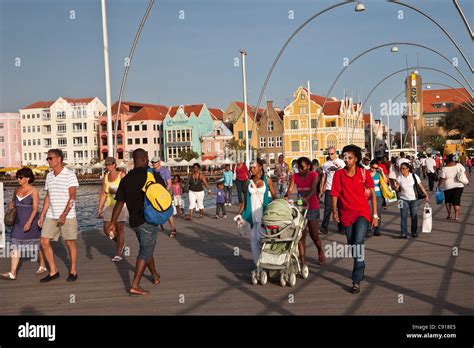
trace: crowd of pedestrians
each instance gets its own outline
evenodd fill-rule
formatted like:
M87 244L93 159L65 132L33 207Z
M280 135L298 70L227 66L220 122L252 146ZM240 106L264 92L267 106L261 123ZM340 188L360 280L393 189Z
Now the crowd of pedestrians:
M97 218L103 219L103 233L116 243L115 255L111 255L112 262L121 262L124 257L126 222L133 229L139 242L139 248L133 281L129 291L131 295L145 295L150 293L139 285L146 268L150 271L154 284L161 282L153 256L159 226L147 223L144 211L145 185L148 173L152 173L154 181L173 194L171 200L175 216L185 217L185 204L188 209L187 220L191 221L195 210L199 212L198 218L204 218L204 201L206 193L210 197L215 196L216 219L227 218L226 207L232 206L234 185L239 205L238 215L250 225L250 243L253 259L256 264L259 257L263 213L271 200L278 198L289 199L295 191L306 208L307 226L298 245L301 264L306 264L306 239L308 234L316 246L319 263L324 266L326 259L320 234L329 234L331 218L337 225L337 230L345 235L348 244L357 248L363 247L365 238L382 235L382 214L387 204L385 188L395 190L400 212L400 238L408 239L408 214L412 239L418 237L418 210L423 201L427 203L434 190L443 190L448 219L460 220L462 193L472 171L472 158L453 154L442 157L438 155L409 156L402 152L396 157L369 158L356 145L347 145L340 154L334 147L328 148L326 159L321 168L318 160L300 156L290 167L282 154L278 156L273 175L264 169L266 164L260 160L251 161L250 170L241 160L233 167L227 163L213 193L200 164L194 164L185 184L179 175L172 176L159 157L153 157L150 162L146 151L138 149L133 152L134 167L127 175L117 170L115 157L106 158L101 192L98 199ZM27 245L37 250L39 263L37 274L46 274L40 281L45 283L58 279L60 275L56 266L51 241L57 241L60 236L65 240L70 260L68 283L78 280L76 242L78 230L75 206L76 192L79 185L75 173L64 166L64 155L60 149L53 149L48 152L47 160L51 169L46 178L45 189L46 193L41 212L38 192L32 185L35 178L30 168L23 168L16 173L18 184L8 208L16 207L16 219L11 231L10 244L16 248ZM356 255L354 259L351 293L359 293L366 262ZM0 275L1 279L16 280L20 254L12 250L10 271ZM170 226L170 238L177 236L175 221L172 215L167 220ZM324 204L322 219L320 215L320 202ZM428 180L426 190L423 180ZM185 203L185 192L188 198Z

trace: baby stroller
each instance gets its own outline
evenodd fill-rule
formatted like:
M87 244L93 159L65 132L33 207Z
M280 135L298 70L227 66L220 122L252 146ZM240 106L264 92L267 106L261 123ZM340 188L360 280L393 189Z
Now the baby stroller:
M263 215L262 222L262 226L264 230L261 234L262 246L261 253L256 265L256 269L251 274L252 285L256 285L259 281L264 286L267 282L269 275L280 276L280 285L284 287L287 283L293 288L296 283L296 276L300 274L304 280L309 276L309 269L307 265L301 267L299 259L298 243L307 224L306 215L307 210L302 208L303 214L298 207L290 205L285 199L277 199L269 204Z

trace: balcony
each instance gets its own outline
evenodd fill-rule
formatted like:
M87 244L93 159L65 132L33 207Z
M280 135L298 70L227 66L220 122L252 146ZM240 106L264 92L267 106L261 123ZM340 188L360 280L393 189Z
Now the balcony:
M81 129L73 129L73 133L81 133L87 130Z
M45 144L44 147L47 148L51 148L52 146L52 144Z

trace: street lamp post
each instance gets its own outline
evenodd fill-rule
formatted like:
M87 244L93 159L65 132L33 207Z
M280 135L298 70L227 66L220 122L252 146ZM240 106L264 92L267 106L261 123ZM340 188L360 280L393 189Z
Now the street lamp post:
M245 137L246 165L249 169L250 159L250 154L249 147L250 139L248 131L248 123L247 100L246 77L246 69L245 58L247 54L245 50L241 49L240 51L242 62L242 75L243 89L244 107L244 111L245 133ZM256 123L257 109L254 118L254 124ZM252 135L253 137L253 132Z

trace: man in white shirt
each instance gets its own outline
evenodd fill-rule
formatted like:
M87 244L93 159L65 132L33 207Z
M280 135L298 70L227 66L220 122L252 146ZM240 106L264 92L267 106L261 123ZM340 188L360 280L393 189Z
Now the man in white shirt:
M53 251L51 245L51 240L58 241L60 235L66 241L71 263L69 276L66 281L73 282L78 279L76 267L77 252L75 243L78 229L76 216L75 205L76 190L79 185L75 173L64 167L63 162L64 157L63 152L59 149L53 149L48 151L48 156L47 158L49 165L53 170L47 174L45 186L46 193L41 214L37 224L42 227L41 240L42 249L50 267L50 271L48 275L40 280L42 284L57 279L60 275L55 264Z
M406 163L410 164L410 160L406 158L405 159L405 154L404 152L400 152L400 157L397 161L397 165L398 169L399 169L402 163Z
M429 183L429 190L433 192L434 184L437 180L436 169L436 163L435 159L431 156L429 156L426 160L426 169L428 177Z
M330 159L323 164L323 174L321 182L321 186L320 199L324 196L325 205L324 214L323 220L321 224L320 231L325 234L327 234L330 220L332 213L332 199L330 194L331 192L333 176L336 171L341 169L345 167L344 161L338 158L335 147L330 147L328 150L329 158Z
M426 165L426 157L427 156L423 155L420 160L421 162L422 174L423 180L425 180L427 176Z

